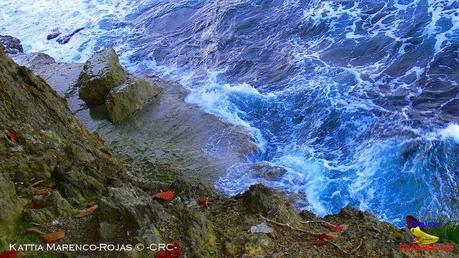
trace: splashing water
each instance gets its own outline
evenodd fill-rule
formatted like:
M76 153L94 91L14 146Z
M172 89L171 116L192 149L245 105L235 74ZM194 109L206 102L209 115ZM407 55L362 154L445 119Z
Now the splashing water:
M241 0L221 1L102 0L48 1L5 0L0 3L0 33L13 35L21 39L27 51L43 51L62 61L84 61L92 52L105 47L115 47L122 56L123 63L133 72L156 74L179 81L192 90L187 100L228 121L249 128L260 146L260 154L252 158L253 162L266 161L287 168L287 173L271 181L245 169L244 164L237 164L215 184L229 194L242 193L249 185L259 182L302 196L296 205L322 215L336 212L346 204L373 212L383 219L402 225L405 214L412 214L424 218L459 218L458 196L459 154L458 131L459 109L459 0L385 0L329 1L325 0L245 1ZM65 33L79 27L86 27L65 46L46 40L46 35L56 27Z

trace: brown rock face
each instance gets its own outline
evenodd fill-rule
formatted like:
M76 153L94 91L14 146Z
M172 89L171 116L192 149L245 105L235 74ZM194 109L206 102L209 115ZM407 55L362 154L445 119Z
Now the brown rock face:
M52 184L53 190L58 190L61 196L73 205L80 205L107 191L105 186L117 180L123 170L121 164L116 157L111 154L101 139L96 135L87 131L73 116L68 108L66 103L47 83L27 69L17 65L0 50L0 184L8 191L0 196L0 209L4 215L0 217L0 230L9 215L13 215L19 201L23 204L30 201L35 188L44 186L33 186L32 183L38 180L43 180L44 184ZM27 199L19 199L19 195Z
M127 75L123 68L119 63L119 59L116 53L113 49L107 49L94 55L85 63L83 71L80 75L78 82L80 98L84 100L87 104L94 105L104 104L106 98L112 88L119 86L126 80Z

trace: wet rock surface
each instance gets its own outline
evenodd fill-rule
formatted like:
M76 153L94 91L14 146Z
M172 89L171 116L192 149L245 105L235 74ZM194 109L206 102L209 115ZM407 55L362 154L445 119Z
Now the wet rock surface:
M47 40L51 40L56 38L62 34L59 30L60 29L56 28L52 30L47 36Z
M84 27L80 28L78 28L73 31L70 33L61 37L56 40L59 44L63 45L68 43L70 41L72 37L81 31L84 30ZM48 40L59 36L61 34L59 33L58 35L54 34L52 35L48 35L47 40L48 38Z
M6 54L19 54L24 52L23 48L21 44L21 41L18 39L8 35L0 35L0 44L4 46L4 50Z
M41 67L55 63L56 63L55 59L48 55L43 53L32 53L28 54L19 54L12 57L17 64L30 67L32 69L37 69Z

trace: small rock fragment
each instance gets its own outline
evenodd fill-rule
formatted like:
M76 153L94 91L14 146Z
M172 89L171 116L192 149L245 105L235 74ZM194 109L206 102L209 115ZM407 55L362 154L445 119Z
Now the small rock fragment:
M250 229L250 232L253 233L273 233L274 230L271 227L264 223L260 223L260 224L252 226Z
M47 40L51 40L56 38L61 35L61 33L57 28L53 30L52 30L50 34L47 35Z
M80 28L79 28L75 30L71 33L62 37L58 38L57 41L59 44L63 45L69 42L72 37L76 34L84 29L84 27Z

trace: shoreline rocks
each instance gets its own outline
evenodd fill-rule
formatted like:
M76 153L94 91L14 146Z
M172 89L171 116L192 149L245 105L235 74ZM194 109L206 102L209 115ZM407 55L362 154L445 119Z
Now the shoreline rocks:
M79 86L79 95L82 100L91 105L97 105L104 104L105 100L111 89L120 85L127 79L127 75L122 66L120 65L118 56L113 49L106 49L104 51L94 54L85 64L82 72L79 77L77 85Z
M239 159L230 157L240 145L246 145L246 138L235 133L236 129L184 102L186 90L178 84L163 81L158 78L149 78L150 82L164 89L160 104L142 110L132 123L116 127L106 121L105 131L99 131L106 139L115 141L110 151L97 133L90 132L76 120L66 102L43 80L27 69L17 65L4 55L0 46L0 132L8 129L10 141L0 137L0 152L6 151L7 156L0 155L0 184L8 190L1 200L0 205L8 210L0 218L0 253L24 234L35 220L43 223L36 227L42 232L65 231L65 238L58 243L86 244L106 242L115 244L140 243L175 243L183 257L402 257L407 255L399 249L399 244L410 244L413 240L409 233L377 219L371 214L347 207L338 214L319 218L308 212L299 213L283 193L262 185L251 186L249 190L235 197L228 197L213 191L212 185L204 180L212 170L205 167L204 157L200 152L213 133L218 133L207 149L215 161L219 156L232 164ZM120 257L151 257L156 255L150 251L140 252L133 251L112 253L76 252L56 252L56 256L77 257L113 256ZM261 177L273 180L283 175L284 170L261 161L251 168ZM343 232L332 232L320 223L303 223L307 220L315 222L322 220L347 227ZM175 193L173 200L163 201L152 198L156 193L171 191ZM123 162L111 152L120 149L133 152ZM71 214L95 206L99 207L86 217L76 217ZM434 256L440 254L444 257L457 256L457 244L453 252L420 253ZM326 234L332 239L320 245L316 244L317 236ZM249 229L264 224L270 229L254 233ZM20 146L14 153L9 150L8 144ZM222 152L220 142L232 148ZM27 256L40 256L44 253L27 252ZM26 241L38 244L39 238ZM181 171L186 164L186 174ZM171 160L168 155L177 157ZM37 197L37 191L43 192Z
M38 67L52 64L56 62L55 59L48 55L43 53L35 53L25 54L21 53L14 56L14 59L16 63L20 65L34 67Z
M47 36L47 40L51 40L56 38L62 34L59 30L60 29L56 28L52 30Z
M159 95L146 102L142 108L129 117L129 123L109 123L106 105L88 105L79 98L77 82L85 64L79 63L67 63L57 62L51 63L52 57L44 58L46 54L25 53L12 56L16 61L29 68L36 74L42 78L65 99L72 113L91 131L96 131L124 159L132 159L153 164L173 164L180 174L190 179L206 181L210 186L230 167L239 162L246 162L247 158L256 154L258 150L254 140L244 128L226 123L213 115L206 113L196 105L185 102L188 91L184 86L172 81L167 81L155 76L148 76L143 78L152 84L158 86L161 91ZM31 58L31 56L42 56L39 58Z
M160 93L160 89L156 85L152 85L151 83L144 79L129 78L123 85L111 89L107 97L105 102L109 119L114 123L120 123L131 115L142 108L147 102Z
M86 28L82 27L75 30L69 34L65 35L61 37L56 40L59 44L63 45L68 43L74 35L78 33L84 29ZM51 35L54 36L56 35Z
M114 123L120 123L136 112L144 107L149 101L160 93L159 87L142 78L136 78L125 71L119 62L119 58L113 49L107 49L95 54L86 62L78 80L79 92L79 97L89 105L100 105L105 104L109 120Z
M2 45L4 46L4 50L6 54L11 54L13 55L23 53L24 51L23 47L20 40L11 36L5 35L0 35L0 45Z

